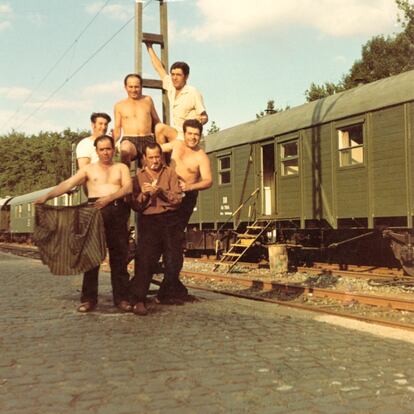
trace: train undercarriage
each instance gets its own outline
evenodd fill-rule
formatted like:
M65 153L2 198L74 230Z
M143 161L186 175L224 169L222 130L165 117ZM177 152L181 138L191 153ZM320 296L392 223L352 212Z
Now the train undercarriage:
M381 225L374 229L362 228L350 228L332 229L328 225L324 226L302 229L293 222L278 222L274 221L269 228L244 254L243 261L259 262L268 259L268 245L283 244L287 247L289 259L289 267L293 270L299 266L305 265L310 266L316 262L337 263L344 270L350 265L397 268L403 268L406 274L414 277L414 233L405 227L389 228ZM223 228L218 232L212 228L201 229L194 225L188 227L186 235L186 254L195 256L203 254L220 256L227 251L237 239L237 234L244 232L249 223L241 223L236 230L232 228Z

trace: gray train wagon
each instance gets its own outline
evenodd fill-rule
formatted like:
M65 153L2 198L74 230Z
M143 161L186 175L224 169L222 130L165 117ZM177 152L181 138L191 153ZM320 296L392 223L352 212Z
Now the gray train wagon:
M39 197L48 193L53 187L40 190L13 198L10 202L10 231L12 240L19 241L25 241L29 239L33 231L34 223L35 207L33 203ZM78 204L76 203L77 192L75 191L52 199L47 202L47 204L58 206L65 206Z
M250 122L227 129L206 137L206 151L209 155L214 173L214 183L212 188L201 193L197 207L190 221L192 227L200 229L217 229L238 207L255 188L259 189L254 209L258 217L275 221L275 228L309 234L316 231L336 230L332 234L340 240L349 236L345 229L373 229L382 226L397 229L413 229L414 199L412 186L414 179L413 163L414 149L413 137L414 129L414 70L398 75L368 84ZM232 217L229 224L234 226L249 219L249 211L245 208L240 215Z

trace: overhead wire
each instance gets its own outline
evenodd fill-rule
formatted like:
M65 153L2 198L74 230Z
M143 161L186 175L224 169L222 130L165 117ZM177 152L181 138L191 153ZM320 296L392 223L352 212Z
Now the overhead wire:
M58 86L55 90L51 92L47 98L26 117L15 129L19 129L23 125L31 118L57 93L78 73L103 49L132 21L135 19L135 14L123 24L117 31L94 52L76 69ZM148 5L155 0L149 0L143 7L144 10ZM106 1L109 2L110 0Z
M102 11L109 3L112 0L107 0L100 8L90 21L88 22L75 39L69 46L61 55L57 60L49 69L47 72L31 91L31 92L17 109L5 122L4 129L8 124L20 111L31 98L38 89L70 51L78 42L83 35L87 30L93 23Z

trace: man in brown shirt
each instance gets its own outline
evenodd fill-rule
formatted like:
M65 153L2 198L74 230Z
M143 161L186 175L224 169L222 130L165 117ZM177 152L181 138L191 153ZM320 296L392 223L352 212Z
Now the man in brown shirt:
M137 171L137 187L134 192L132 203L133 208L141 213L139 225L138 240L135 261L135 275L130 284L131 301L133 305L133 312L138 315L147 315L145 304L146 297L152 277L152 272L162 254L165 269L164 278L158 293L158 299L161 303L174 296L171 288L179 277L183 262L182 242L183 233L180 227L180 221L176 211L182 200L182 191L180 187L178 178L174 170L163 164L161 146L156 143L148 143L144 149L145 167Z

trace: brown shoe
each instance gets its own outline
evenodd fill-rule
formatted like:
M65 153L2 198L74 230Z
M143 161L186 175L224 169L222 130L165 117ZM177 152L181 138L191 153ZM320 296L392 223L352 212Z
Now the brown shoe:
M122 300L117 304L117 308L124 312L130 312L132 311L132 307L130 303L128 301Z
M146 308L144 303L143 302L139 302L134 305L132 310L135 315L144 316L145 316L148 314L148 310Z
M96 303L89 301L87 301L80 304L77 309L78 312L83 313L92 312L96 307Z

